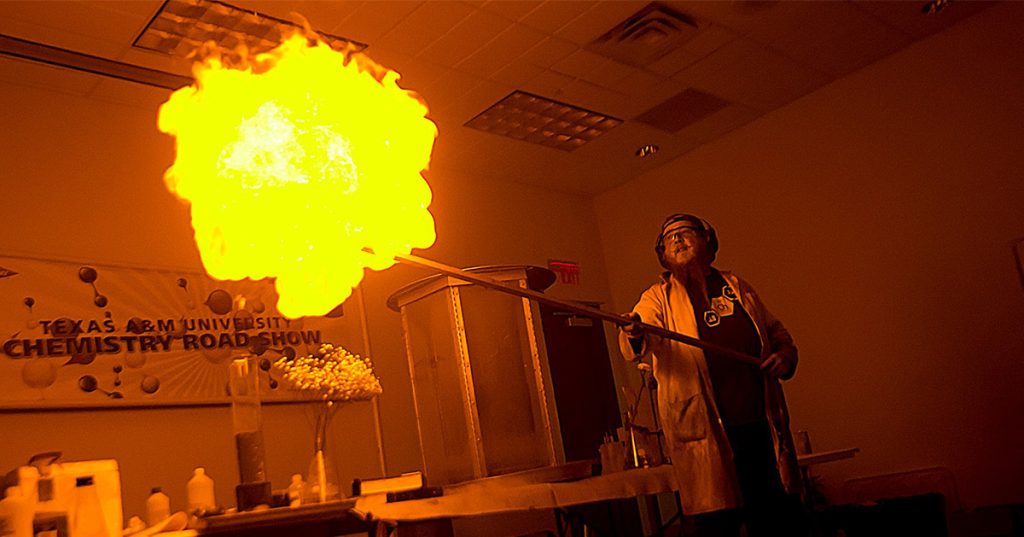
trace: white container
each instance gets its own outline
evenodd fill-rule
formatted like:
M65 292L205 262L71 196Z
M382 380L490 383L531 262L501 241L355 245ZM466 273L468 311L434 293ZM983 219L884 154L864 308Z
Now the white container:
M17 469L18 477L18 484L22 491L22 496L29 502L33 509L38 502L38 491L39 471L37 467L33 466L22 466Z
M148 526L152 527L170 517L170 504L169 497L163 493L160 487L154 487L146 501L146 511L147 515L146 520Z
M287 491L290 507L298 507L301 503L302 494L305 484L301 475L302 474L293 474L290 485L288 486Z
M9 487L6 491L6 495L0 502L0 536L7 537L33 537L33 509L29 499L23 496L21 487Z
M123 518L120 480L118 466L116 460L106 460L76 461L50 464L40 469L36 485L38 500L34 508L35 512L67 512L69 522L78 506L75 501L77 488L76 483L79 478L91 477L98 495L108 537L122 537ZM34 475L29 469L26 474L30 482Z
M109 533L107 529L99 494L92 476L76 478L75 490L70 513L70 534L76 537L108 537Z
M189 514L209 512L215 510L216 506L214 486L214 482L205 472L205 468L201 467L197 467L187 484L187 505Z

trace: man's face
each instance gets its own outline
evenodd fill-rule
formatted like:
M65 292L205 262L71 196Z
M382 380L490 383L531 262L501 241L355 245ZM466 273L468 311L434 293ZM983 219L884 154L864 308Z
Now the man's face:
M663 258L670 270L688 267L701 266L707 264L707 250L708 246L706 233L691 222L681 221L671 225L665 232L663 241L664 249Z

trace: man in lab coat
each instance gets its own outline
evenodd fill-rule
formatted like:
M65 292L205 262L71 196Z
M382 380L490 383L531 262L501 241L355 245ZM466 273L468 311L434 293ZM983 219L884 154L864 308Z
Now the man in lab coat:
M658 386L658 407L678 484L683 513L691 518L700 536L737 535L745 524L748 537L806 535L799 496L800 479L781 381L793 377L797 364L797 350L786 328L767 310L752 287L736 275L712 267L719 245L716 230L702 218L689 214L673 214L664 221L655 249L665 271L660 280L645 291L628 317L729 348L762 359L758 367L647 333L637 324L626 325L620 333L620 347L627 360L651 357Z

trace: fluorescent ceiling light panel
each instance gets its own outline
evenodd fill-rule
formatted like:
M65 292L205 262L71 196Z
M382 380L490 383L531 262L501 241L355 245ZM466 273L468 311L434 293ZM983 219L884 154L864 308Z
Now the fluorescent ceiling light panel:
M250 52L259 53L268 51L280 44L283 36L288 36L293 29L303 29L298 24L252 11L248 11L217 0L166 0L160 10L133 43L134 47L185 57L212 40L222 52L230 52L244 44ZM368 45L341 37L319 32L320 38L339 51L349 45L355 46L356 50L364 50Z
M465 125L472 128L566 151L573 151L621 124L623 120L521 91L515 91L469 121Z

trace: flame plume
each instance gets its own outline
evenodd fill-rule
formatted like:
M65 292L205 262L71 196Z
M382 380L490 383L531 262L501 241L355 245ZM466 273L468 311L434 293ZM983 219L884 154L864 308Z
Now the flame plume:
M215 279L274 278L279 297L278 309L284 316L323 315L345 300L362 279L364 268L383 270L394 264L394 256L432 245L435 239L433 218L428 210L432 192L420 173L427 168L437 128L426 116L428 108L416 95L397 86L398 74L353 51L340 52L297 33L272 51L249 58L242 50L236 66L216 55L196 63L194 85L176 91L160 108L158 129L176 137L177 157L164 176L169 190L191 205L191 219L204 269Z

